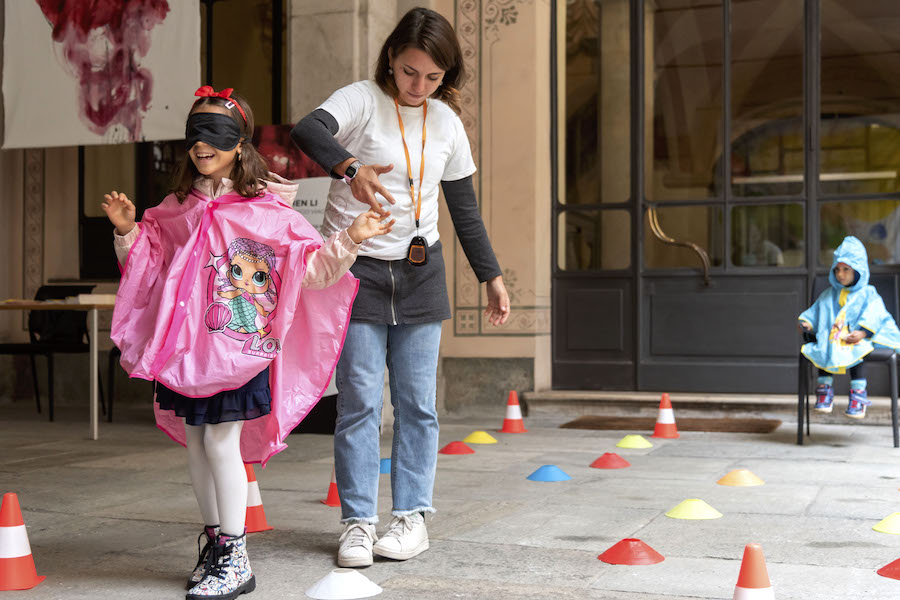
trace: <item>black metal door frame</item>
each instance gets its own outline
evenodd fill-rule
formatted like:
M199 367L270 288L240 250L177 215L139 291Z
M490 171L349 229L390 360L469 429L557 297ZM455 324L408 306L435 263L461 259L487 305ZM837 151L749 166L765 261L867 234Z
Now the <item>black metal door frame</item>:
M613 277L630 277L634 306L631 314L632 340L632 372L631 389L647 388L642 374L642 361L648 354L642 328L648 320L642 302L648 277L680 279L697 276L690 273L666 273L645 269L643 248L644 230L644 212L648 206L644 185L645 131L644 105L646 94L644 74L645 60L644 0L630 0L630 63L631 171L630 192L632 201L619 205L606 203L605 208L620 208L630 211L632 232L631 265L627 272L609 273L565 273L558 268L558 218L565 209L559 198L559 151L558 94L560 77L557 52L558 20L557 0L551 0L551 134L550 141L552 196L551 211L552 269L551 276L552 288L573 280L603 280ZM821 0L805 0L803 17L804 41L803 72L803 104L802 125L805 136L804 194L782 200L802 203L805 211L805 266L779 270L779 274L805 279L806 297L810 297L816 278L819 241L819 223L818 196L821 40ZM731 0L723 0L723 67L722 124L723 148L727 148L731 129ZM750 204L754 201L734 200L730 184L723 186L723 243L727 253L731 246L731 211L734 205ZM771 278L774 273L770 270L741 267L740 278ZM560 314L567 308L558 305L559 296L553 292L553 338L559 334ZM723 183L731 168L731 152L723 151L720 166ZM552 355L554 373L557 363L557 343L554 339ZM728 271L726 256L720 275ZM553 388L561 387L554 377Z

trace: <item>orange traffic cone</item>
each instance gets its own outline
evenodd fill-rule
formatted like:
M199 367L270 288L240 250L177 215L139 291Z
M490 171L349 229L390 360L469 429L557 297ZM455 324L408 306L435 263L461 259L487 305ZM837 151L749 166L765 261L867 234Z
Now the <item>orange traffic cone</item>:
M0 591L31 589L44 580L46 576L37 576L36 570L18 500L15 493L5 493L0 508Z
M769 579L762 549L759 544L752 543L746 545L738 580L734 591L733 600L775 600L774 592Z
M272 530L274 528L269 526L266 519L257 480L252 465L245 463L245 467L248 481L248 497L246 517L246 531L250 533Z
M524 427L521 411L516 391L510 391L507 404L506 415L502 427L499 431L503 433L523 433L528 431Z
M331 480L328 490L326 499L319 501L327 506L336 507L341 506L337 487L334 468L333 468Z
M667 438L672 439L680 437L677 430L673 411L668 393L663 393L661 399L658 415L654 431L651 437L658 438Z

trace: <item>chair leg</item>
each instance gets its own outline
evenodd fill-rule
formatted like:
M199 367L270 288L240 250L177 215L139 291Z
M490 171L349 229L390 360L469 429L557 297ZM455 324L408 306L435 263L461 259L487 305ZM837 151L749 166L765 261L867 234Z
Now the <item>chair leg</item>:
M889 368L891 395L892 425L893 429L893 441L895 449L900 447L900 431L898 431L898 390L897 367L897 354L896 352L891 355L889 362Z
M797 445L803 445L804 404L806 393L806 373L803 355L800 353L798 365L798 389L797 440Z
M33 383L35 399L38 413L41 414L41 405L39 391L37 370L36 363L35 354L31 354L29 355L31 367Z
M805 398L806 420L806 435L810 436L810 420L809 392L812 375L812 369L810 365L808 365L804 373L805 387Z
M97 377L97 383L99 400L102 413L105 415L107 411L105 398L103 386L102 381L102 375L98 360Z
M54 364L52 352L47 354L48 362L48 406L49 420L51 423L54 419L54 376L53 378L54 370L53 368Z
M115 383L116 353L111 350L108 359L108 371L107 375L108 379L108 386L107 384L109 399L107 414L107 421L112 422L113 405L115 397Z

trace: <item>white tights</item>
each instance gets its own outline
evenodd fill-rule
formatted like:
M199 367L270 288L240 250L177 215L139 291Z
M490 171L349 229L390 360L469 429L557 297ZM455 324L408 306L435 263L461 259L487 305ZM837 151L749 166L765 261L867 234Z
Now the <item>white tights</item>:
M240 439L243 421L235 421L195 426L185 425L189 469L193 488L205 525L220 525L222 533L235 536L244 534L248 490L247 478L240 450Z

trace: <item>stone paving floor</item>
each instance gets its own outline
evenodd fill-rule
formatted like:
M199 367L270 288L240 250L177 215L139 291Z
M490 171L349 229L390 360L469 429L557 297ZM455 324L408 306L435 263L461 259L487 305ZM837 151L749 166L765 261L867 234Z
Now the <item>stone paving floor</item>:
M900 509L900 450L892 448L890 426L814 424L809 444L795 446L795 424L785 423L772 434L682 433L678 440L653 440L652 449L618 450L616 442L631 431L591 431L559 429L566 416L541 415L526 419L528 434L496 434L503 417L502 405L494 411L442 418L441 446L481 429L491 431L499 443L474 446L475 455L439 456L435 500L438 513L428 523L432 549L407 563L381 560L360 572L383 588L384 599L643 599L732 598L745 543L761 543L777 599L900 599L900 581L877 576L876 570L900 557L900 536L872 531L875 524ZM4 597L27 599L183 599L183 583L196 558L199 515L188 479L185 452L155 428L146 415L124 413L112 424L101 423L100 441L87 440L86 411L61 410L56 423L47 423L26 403L0 405L0 493L17 492L38 573L48 578L30 591L6 592ZM333 467L330 435L290 435L289 448L256 473L268 522L275 530L250 535L249 550L259 586L247 599L305 598L304 591L334 568L340 509L323 505ZM666 557L662 563L648 566L615 566L598 561L597 556L623 538L639 538ZM687 498L700 498L725 515L715 520L675 520L663 514ZM718 479L735 468L747 468L764 480L765 486L741 488L716 485ZM568 482L540 483L525 478L545 464L554 464L572 477ZM595 470L588 465L604 452L617 452L632 464L620 470ZM389 520L389 475L381 475L381 522ZM390 436L382 439L383 457L390 451Z

